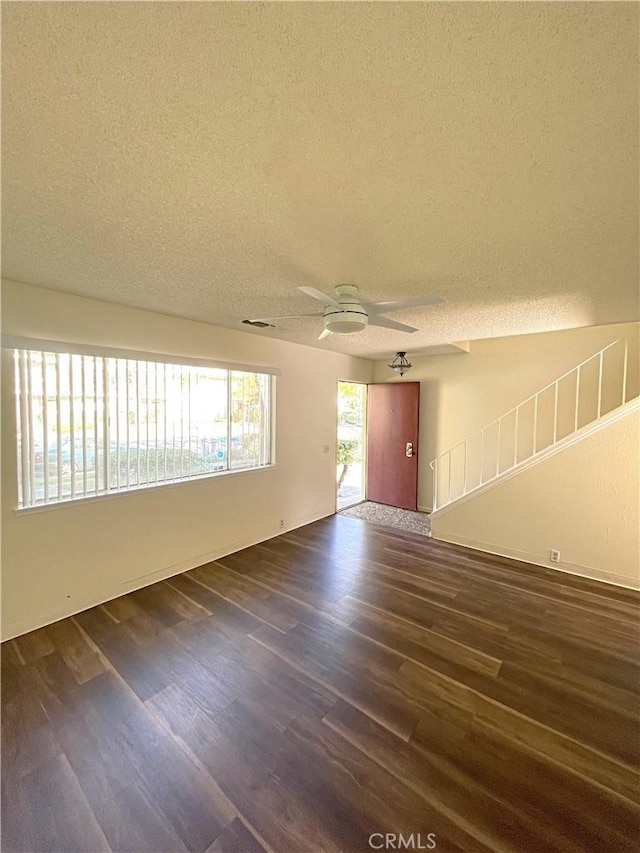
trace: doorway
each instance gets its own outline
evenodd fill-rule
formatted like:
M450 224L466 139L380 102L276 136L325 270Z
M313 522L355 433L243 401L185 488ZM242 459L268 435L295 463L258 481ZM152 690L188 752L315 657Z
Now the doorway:
M337 437L337 468L336 472L337 506L338 511L365 500L365 465L367 388L365 384L355 382L339 381L337 390L338 412Z

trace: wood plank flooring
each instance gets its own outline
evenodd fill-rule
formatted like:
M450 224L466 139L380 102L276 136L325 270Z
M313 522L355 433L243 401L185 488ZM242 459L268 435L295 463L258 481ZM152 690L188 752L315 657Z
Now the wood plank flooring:
M638 807L638 620L640 597L637 593L445 544L337 515L5 643L2 648L2 852L79 851L254 853L428 849L435 836L436 851L616 851L638 850L640 811Z

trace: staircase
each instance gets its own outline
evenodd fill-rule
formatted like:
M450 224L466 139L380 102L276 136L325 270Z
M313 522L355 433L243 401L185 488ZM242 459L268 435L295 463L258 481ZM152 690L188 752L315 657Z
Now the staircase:
M631 354L628 340L617 340L608 345L484 427L480 431L439 456L430 463L433 474L433 505L432 518L444 513L450 507L470 498L558 452L640 407L637 353Z

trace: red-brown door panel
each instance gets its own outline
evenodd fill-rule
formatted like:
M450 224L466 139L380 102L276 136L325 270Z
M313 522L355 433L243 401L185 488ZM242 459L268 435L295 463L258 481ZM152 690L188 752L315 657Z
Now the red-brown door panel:
M372 501L413 510L417 510L418 437L420 382L401 382L368 385L367 459L367 499ZM406 452L408 443L412 446L412 455L408 457Z

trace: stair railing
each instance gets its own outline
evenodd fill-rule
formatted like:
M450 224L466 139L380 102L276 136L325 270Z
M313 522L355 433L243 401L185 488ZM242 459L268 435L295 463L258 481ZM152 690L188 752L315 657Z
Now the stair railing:
M467 494L489 483L539 454L616 408L627 403L628 343L626 339L612 342L485 426L479 432L457 444L429 463L433 473L433 511L441 508ZM613 404L603 411L603 380L605 353L623 347L622 366L617 378L621 389ZM595 407L595 416L580 423L581 381L588 366L593 363L597 368L597 401ZM573 417L571 427L559 437L558 432L560 383L566 382L571 377L575 377L572 406ZM541 400L546 393L553 393L552 421L548 423L551 440L538 447L542 413ZM529 452L520 453L524 419L523 414L526 406L532 406L532 435ZM474 444L480 446L474 454L478 459L478 478L469 486ZM514 450L509 447L509 464L502 465L505 446L512 441ZM511 430L505 429L506 422L513 417L514 426ZM486 475L487 460L491 460L490 472ZM461 462L453 462L456 455L462 457ZM445 489L440 480L445 480ZM461 469L457 475L455 468Z

